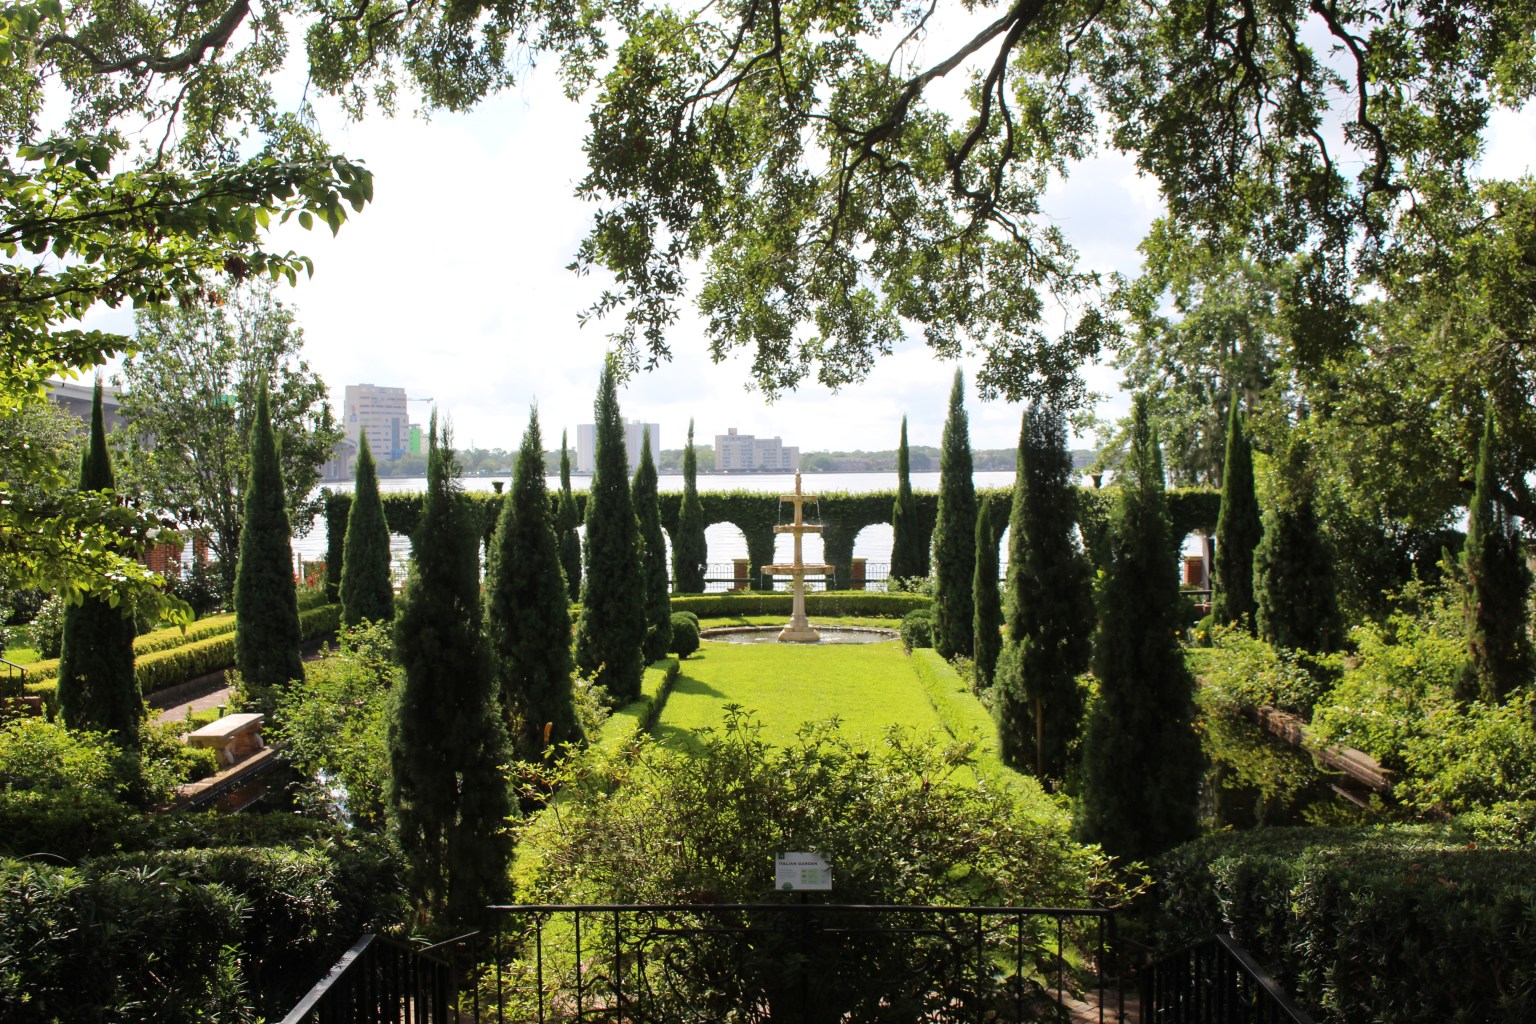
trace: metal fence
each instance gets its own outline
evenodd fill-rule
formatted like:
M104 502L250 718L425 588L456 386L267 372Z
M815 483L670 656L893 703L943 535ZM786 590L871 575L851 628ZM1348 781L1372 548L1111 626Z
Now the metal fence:
M490 966L484 967L475 992L476 1020L545 1024L592 1021L631 1024L700 1024L730 1020L742 1024L831 1024L838 1021L986 1022L1056 1020L1126 1021L1126 1006L1113 956L1117 944L1112 911L1034 908L832 905L776 903L740 905L507 906L492 908L498 925L487 939Z
M373 1024L386 1021L395 1024L447 1024L461 1019L456 1007L458 987L448 960L439 953L446 947L462 943L468 936L425 949L415 949L374 934L363 935L283 1020L283 1024Z
M1314 1024L1311 1017L1293 1004L1281 987L1239 944L1227 936L1216 936L1211 940L1157 962L1142 973L1142 1003L1144 1024Z

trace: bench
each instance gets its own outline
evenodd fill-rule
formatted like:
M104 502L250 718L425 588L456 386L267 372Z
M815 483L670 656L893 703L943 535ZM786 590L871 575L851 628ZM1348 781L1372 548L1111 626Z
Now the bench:
M265 749L265 744L260 734L260 730L264 722L264 715L259 713L240 713L227 715L198 729L187 735L186 741L189 746L215 749L219 763L226 766L232 765L250 755Z

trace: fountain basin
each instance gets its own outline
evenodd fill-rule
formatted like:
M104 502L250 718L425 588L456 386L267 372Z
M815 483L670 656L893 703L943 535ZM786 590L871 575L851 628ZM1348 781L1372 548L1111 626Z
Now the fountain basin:
M781 642L801 646L809 646L819 642L823 644L850 644L873 643L898 639L899 635L896 630L877 627L843 626L816 626L816 630L820 635L820 641L803 642L786 640ZM733 643L780 643L779 635L785 627L771 625L765 626L720 627L703 630L700 634L701 639L710 639Z

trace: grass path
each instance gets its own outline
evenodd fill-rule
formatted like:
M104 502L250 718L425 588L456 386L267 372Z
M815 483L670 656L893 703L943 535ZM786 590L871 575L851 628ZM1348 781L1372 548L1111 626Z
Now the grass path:
M680 672L654 732L668 743L686 743L688 735L701 728L722 726L725 704L738 704L752 711L762 728L762 739L779 746L789 744L802 724L839 718L843 735L872 749L883 742L890 725L906 726L920 735L943 731L943 726L901 645L894 641L870 644L817 646L737 644L706 640L698 652L680 664Z

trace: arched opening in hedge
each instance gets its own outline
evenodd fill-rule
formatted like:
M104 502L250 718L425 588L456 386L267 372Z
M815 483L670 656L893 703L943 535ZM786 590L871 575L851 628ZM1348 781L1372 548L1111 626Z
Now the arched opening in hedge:
M718 592L734 589L738 573L735 567L736 559L748 559L748 545L744 532L732 522L718 522L709 525L704 531L706 548L705 592Z

